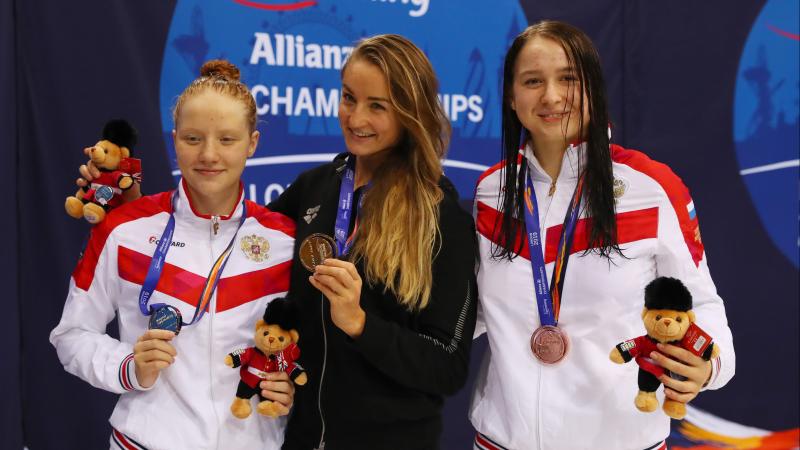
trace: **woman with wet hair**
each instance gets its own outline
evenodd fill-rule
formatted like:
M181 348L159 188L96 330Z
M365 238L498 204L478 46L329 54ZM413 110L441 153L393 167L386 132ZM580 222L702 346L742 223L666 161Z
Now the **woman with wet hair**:
M502 161L485 172L478 181L475 202L480 258L478 281L480 296L478 333L487 332L489 345L473 396L470 418L477 431L476 449L661 449L669 432L670 418L656 407L662 402L655 396L635 405L637 369L635 364L618 365L609 360L609 350L625 339L643 334L641 316L645 286L658 275L679 278L692 293L697 321L722 349L721 356L709 362L675 345L659 345L651 360L684 379L660 376L666 398L686 403L704 389L719 389L733 377L735 357L723 304L710 277L693 204L687 188L669 168L640 153L610 143L609 121L600 58L590 39L579 29L558 21L544 21L527 28L512 42L504 63L502 123Z

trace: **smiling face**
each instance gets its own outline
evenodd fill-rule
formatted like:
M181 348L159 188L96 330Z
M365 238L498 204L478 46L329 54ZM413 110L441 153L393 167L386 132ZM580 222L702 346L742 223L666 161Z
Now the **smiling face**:
M173 135L178 165L181 171L196 210L203 214L226 215L234 208L239 196L240 178L245 166L246 159L254 154L259 138L259 131L251 131L248 125L245 104L234 98L208 89L186 99L181 108Z
M378 67L368 62L357 59L348 62L342 74L342 96L339 107L339 121L348 151L362 159L382 160L399 142L402 132L402 128L396 113L389 100L389 87L385 77Z
M557 41L541 36L531 38L520 51L514 66L513 87L508 100L524 128L528 130L536 146L561 146L579 140L584 135L588 125L588 101L584 101L584 108L580 106L582 89L580 81L569 61L563 48ZM583 115L583 132L579 123Z

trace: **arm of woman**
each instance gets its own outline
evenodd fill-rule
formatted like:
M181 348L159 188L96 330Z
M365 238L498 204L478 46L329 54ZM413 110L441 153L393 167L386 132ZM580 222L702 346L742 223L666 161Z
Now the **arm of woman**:
M433 263L433 286L428 306L414 316L414 329L409 328L362 310L358 304L360 292L361 280L351 263L338 261L340 276L328 267L319 267L318 272L339 279L346 279L343 283L325 285L328 281L318 274L310 278L311 283L322 291L331 302L331 315L335 324L353 338L353 344L367 360L388 377L405 386L428 393L450 395L462 387L467 378L469 358L476 317L476 285L474 272L477 250L472 218L454 202L448 205L443 202L440 219L441 243ZM347 275L353 280L346 280Z
M137 381L134 343L122 342L106 334L106 326L115 316L115 294L118 290L116 282L118 277L113 255L115 247L110 237L103 245L101 236L107 232L108 220L93 228L88 245L71 278L68 295L60 322L50 334L50 342L55 348L59 358L66 371L86 381L95 387L119 394L135 390L145 390Z
M669 398L684 402L693 399L701 389L720 389L733 377L735 370L735 352L723 302L717 293L709 271L706 256L700 235L699 225L689 191L675 175L672 189L667 189L668 196L659 208L659 240L656 261L658 275L676 278L682 281L692 294L694 311L698 325L708 333L721 350L720 355L710 361L706 361L676 346L662 346L660 353L655 353L655 360L671 371L688 378L683 382L664 376L665 393Z

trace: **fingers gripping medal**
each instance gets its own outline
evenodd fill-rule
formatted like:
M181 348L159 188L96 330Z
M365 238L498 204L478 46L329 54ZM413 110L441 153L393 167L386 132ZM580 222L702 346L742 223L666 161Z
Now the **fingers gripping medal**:
M338 253L336 244L333 238L321 233L315 233L305 238L300 245L299 252L299 258L301 263L308 271L313 272L315 267L323 262L327 258L333 258L338 257Z

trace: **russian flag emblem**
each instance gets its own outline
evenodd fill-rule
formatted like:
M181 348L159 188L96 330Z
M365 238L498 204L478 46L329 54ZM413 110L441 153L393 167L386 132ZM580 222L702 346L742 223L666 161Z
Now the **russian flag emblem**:
M687 209L690 220L695 220L696 218L696 213L694 205L693 200L689 200L691 201L686 205Z

